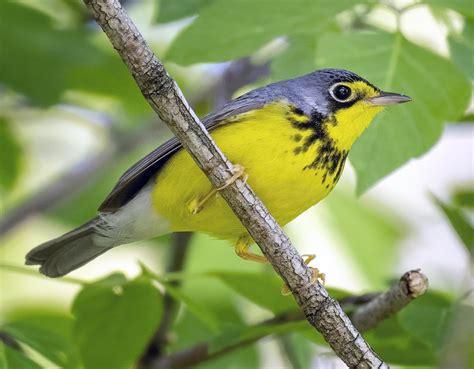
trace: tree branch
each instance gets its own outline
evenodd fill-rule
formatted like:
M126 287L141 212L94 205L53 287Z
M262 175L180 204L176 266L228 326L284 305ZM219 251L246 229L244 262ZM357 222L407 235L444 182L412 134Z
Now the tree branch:
M146 368L149 362L163 355L164 348L168 343L168 334L169 330L172 325L175 314L176 306L176 300L172 298L170 294L165 293L163 300L163 315L159 326L152 340L149 344L147 349L140 360L140 367ZM171 273L179 271L183 268L190 243L193 234L190 232L185 232L183 233L175 233L172 235L172 239L170 251L171 252L169 264L166 269L167 273ZM179 287L181 280L175 280L170 282L169 283L174 287Z
M399 311L411 301L425 293L428 288L428 278L418 270L412 270L404 274L401 278L398 284L395 285L388 291L379 295L368 303L362 306L353 313L351 317L354 324L359 330L364 331L374 328L381 321L389 317Z
M277 223L247 184L243 180L239 180L222 190L221 194L261 249L274 268L291 290L297 302L302 308L308 321L319 331L341 359L350 367L359 368L386 368L387 365L383 363L364 340L337 303L319 283L311 285L312 273ZM145 98L160 117L170 128L216 188L222 187L233 175L233 166L216 146L202 124L188 105L176 83L169 77L163 65L156 57L148 46L140 33L117 0L84 0L94 18L103 29L129 69Z
M358 306L352 315L358 318L353 322L361 332L372 329L379 323L402 309L414 299L420 296L426 292L428 285L428 280L419 270L406 272L400 279L398 283L394 285L387 291L383 293L372 293L344 298L339 301L342 307L349 307ZM269 335L269 333L263 333L263 334L239 341L213 352L210 351L210 344L205 342L197 344L191 348L180 351L159 359L151 363L148 369L178 369L189 367L210 360L241 348ZM304 315L300 312L289 312L274 317L257 324L255 327L274 325L298 321L305 319Z
M261 65L254 65L249 58L243 58L229 63L227 67L211 87L203 93L208 96L212 96L214 108L218 108L232 98L233 93L243 86L258 80L269 73L269 68L268 63ZM164 297L164 310L162 319L156 333L142 357L139 364L139 368L147 368L151 362L163 356L164 351L168 342L168 332L172 325L176 308L176 302L167 292ZM183 267L186 254L189 249L189 244L193 233L176 233L172 235L170 262L167 268L167 273L179 272ZM169 282L175 287L180 287L180 280Z

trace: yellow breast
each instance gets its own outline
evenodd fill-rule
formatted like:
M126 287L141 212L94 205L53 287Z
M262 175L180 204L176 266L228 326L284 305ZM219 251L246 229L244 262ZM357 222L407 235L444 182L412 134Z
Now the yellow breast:
M217 144L233 163L242 165L248 175L248 183L260 198L280 224L284 225L327 195L334 186L342 171L347 150L340 151L337 158L323 146L325 142L314 137L316 131L310 128L311 122L309 118L297 112L287 104L277 103L241 115L213 130L211 135ZM158 173L153 193L153 205L155 210L170 221L172 231L196 231L205 232L224 239L236 239L246 232L223 199L217 196L211 198L197 215L190 212L190 204L203 197L212 190L212 186L185 150L179 150Z

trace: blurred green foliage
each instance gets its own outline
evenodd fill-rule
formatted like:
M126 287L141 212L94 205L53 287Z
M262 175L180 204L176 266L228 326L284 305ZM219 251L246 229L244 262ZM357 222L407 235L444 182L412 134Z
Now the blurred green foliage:
M474 226L466 214L466 208L472 208L472 203L473 191L463 191L454 195L454 200L459 204L448 204L436 198L434 200L444 214L462 242L472 257L474 256Z
M168 68L187 90L189 80L198 80L198 93L205 94L212 72L195 77L195 69L183 68L192 64L223 62L243 57L270 60L270 80L291 78L326 66L351 69L384 89L409 94L415 101L383 114L358 141L349 157L357 173L357 192L362 193L409 160L427 152L439 138L445 123L463 119L472 92L474 9L470 0L430 0L418 2L416 6L428 6L448 30L449 57L440 56L435 51L414 43L400 28L391 33L380 29L367 19L372 10L386 7L387 2L371 0L350 1L310 0L155 0L152 29L173 21L177 34L168 46L152 39L152 47L168 51L162 55ZM200 368L257 368L262 360L256 345L244 343L268 336L275 337L288 362L300 369L309 368L315 345L324 346L324 341L305 320L276 320L270 324L257 324L268 319L298 312L294 299L280 295L282 284L270 268L242 262L222 242L200 235L194 238L185 271L178 276L159 274L142 266L142 274L132 280L119 273L82 285L72 304L72 314L29 306L29 310L12 312L0 325L0 333L20 345L14 348L7 339L0 342L0 368L131 368L145 350L162 317L163 292L168 293L180 306L178 317L173 321L167 353L176 352L206 342L211 355L220 353L218 357L196 366ZM0 157L0 195L7 200L22 181L29 150L17 133L21 114L37 108L44 112L69 106L90 111L102 106L113 123L104 145L119 145L119 140L141 131L154 118L129 73L100 30L93 25L79 0L11 1L0 1ZM368 341L385 360L397 365L432 367L438 364L452 332L457 310L472 315L472 308L461 299L438 292L432 292L413 302L399 314L383 322L375 329L364 334ZM331 227L340 231L339 237L372 287L383 289L394 272L393 263L405 226L382 210L358 201L345 193L337 193L327 201ZM57 222L77 225L88 219L124 169L160 143L150 136L89 178L89 182L49 213ZM451 203L435 201L471 254L473 250L473 226L466 212L473 209L472 190L455 192ZM456 12L462 23L462 30L455 27L447 10ZM353 293L329 288L333 297L342 298ZM197 103L208 106L212 96L201 96ZM129 6L132 12L147 2L138 1ZM177 277L183 285L177 288L170 281ZM397 18L408 8L396 12L389 8ZM269 51L261 48L276 40Z
M12 123L6 118L0 116L0 158L9 158L9 160L3 160L2 164L0 167L0 194L3 192L11 191L15 184L21 172L21 166L23 150L20 142L15 134Z
M88 368L94 369L113 368L127 368L131 366L142 352L153 335L162 315L162 306L161 295L148 278L140 277L132 281L128 281L123 274L114 274L106 278L84 287L75 299L71 310L76 317L73 337L78 346L84 365Z

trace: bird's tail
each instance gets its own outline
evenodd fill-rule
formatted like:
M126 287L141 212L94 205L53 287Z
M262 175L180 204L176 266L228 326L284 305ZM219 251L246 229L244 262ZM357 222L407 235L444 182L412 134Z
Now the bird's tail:
M30 265L40 265L40 272L49 277L58 277L63 276L89 262L114 246L112 242L101 242L103 239L97 231L98 217L81 226L57 238L44 243L31 250L26 256L25 264Z

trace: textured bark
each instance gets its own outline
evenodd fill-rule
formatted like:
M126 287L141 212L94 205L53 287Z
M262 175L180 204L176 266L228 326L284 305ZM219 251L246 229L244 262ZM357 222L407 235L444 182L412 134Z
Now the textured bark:
M381 293L372 293L356 296L349 296L339 300L340 306L354 308L354 315L358 317L354 322L356 328L362 331L374 328L378 323L396 313L403 308L414 299L426 292L428 284L427 279L419 270L407 272L403 275L398 283L391 287L388 291ZM196 365L241 348L269 335L265 333L260 336L252 337L251 339L239 341L216 351L211 351L210 344L203 342L192 347L155 360L149 363L147 369L169 369L189 367ZM303 320L304 318L302 312L288 312L257 324L256 326L265 326ZM456 367L451 365L449 368Z
M374 328L379 322L398 312L411 301L416 298L425 293L428 288L428 278L418 270L412 270L404 274L401 278L398 284L394 285L389 291L381 294L365 305L356 310L352 316L352 320L359 330L364 331Z
M302 308L308 321L319 331L341 359L350 367L359 368L377 368L388 367L377 356L352 324L339 305L318 282L310 286L312 274L285 234L249 186L241 180L237 180L234 184L227 187L220 192L223 197L259 246L276 271L290 288L297 302ZM176 83L170 78L161 62L154 55L135 26L117 0L84 0L94 18L108 36L112 44L128 67L144 96L155 111L174 133L215 187L221 187L232 175L233 166L216 146L202 124L188 105Z

